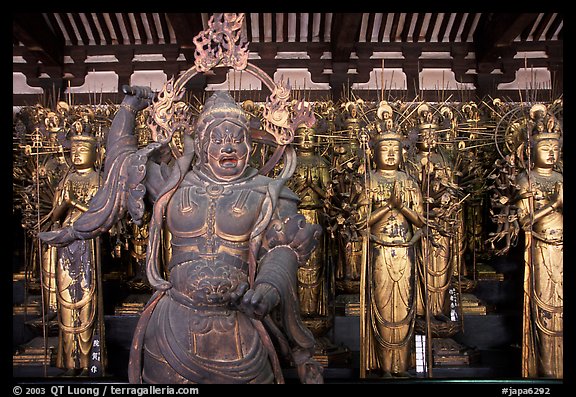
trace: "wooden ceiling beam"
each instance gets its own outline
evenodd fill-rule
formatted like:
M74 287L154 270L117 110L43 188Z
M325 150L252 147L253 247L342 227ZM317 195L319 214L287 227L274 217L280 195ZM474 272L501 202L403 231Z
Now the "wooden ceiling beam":
M131 21L130 23L129 15L126 13L121 13L120 17L124 25L128 36L124 41L125 44L135 44L136 42L134 31L133 32Z
M103 33L105 41L105 43L109 44L113 44L112 36L110 32L107 24L103 14L101 13L96 13L96 16L100 27Z
M319 41L321 42L325 42L326 21L326 13L321 13L319 27Z
M515 38L519 36L529 24L533 23L538 16L538 13L492 13L483 15L480 19L476 30L474 34L474 41L476 49L476 58L479 65L486 64L492 64L498 60L503 49L509 48L512 44Z
M357 40L362 20L362 13L334 13L332 17L331 36L331 46L332 58L334 62L341 62L348 61Z
M464 14L462 13L456 13L452 27L449 33L449 41L451 42L455 42L456 40L458 31L463 18L464 18Z
M407 13L406 16L401 34L400 33L401 41L404 42L413 41L408 37L409 35L410 27L413 19L415 15L414 13Z
M393 19L390 34L390 41L393 42L400 41L399 39L398 41L399 35L398 29L400 20L401 13L395 13Z
M439 29L437 37L437 41L440 42L444 42L444 37L448 28L448 25L452 14L448 13L444 13L443 16Z
M154 17L152 13L144 13L145 17L148 23L148 28L149 26L152 42L154 44L159 44L159 38L158 33L154 19Z
M419 42L421 35L421 32L425 17L426 17L426 13L418 13L418 14L412 39L411 41L415 42ZM426 37L425 36L425 34L421 36Z
M61 24L63 25L62 29L66 32L72 46L75 46L82 45L82 43L78 41L78 37L77 37L69 17L68 13L58 13L58 15L60 19ZM58 25L54 25L52 26L56 26Z
M546 34L545 39L546 40L552 40L553 37L555 32L563 21L563 17L559 14L558 14L550 26Z
M314 21L314 13L308 13L308 41L311 42L312 42L314 33L313 29Z
M551 13L545 13L543 17L539 23L537 28L534 31L533 36L533 40L536 41L540 41L546 27L550 22L551 18L552 20L553 14Z
M203 26L201 13L166 13L166 15L171 24L175 34L177 43L179 43L182 52L189 63L194 63L194 53L195 49L194 38L197 34L204 30Z
M438 19L439 15L438 13L432 13L428 27L427 31L425 33L425 39L426 43L431 41L433 32Z
M89 45L90 41L89 37L83 22L79 14L80 13L71 13L71 16L74 22L82 40L82 44L85 45Z
M158 15L158 19L160 23L162 34L164 39L164 43L167 44L171 42L170 32L168 27L168 23L165 15L160 14L156 14Z
M388 13L383 13L382 16L381 23L379 27L377 42L379 43L383 41L384 39L384 34L387 22L388 17Z
M41 13L13 13L13 36L26 46L29 51L35 54L42 63L47 66L56 66L63 67L64 63L64 39L56 35L50 28L43 17Z
M96 24L93 18L92 13L86 13L85 15L89 25L91 31L94 38L95 44L98 45L105 44L101 42L101 38L99 34L97 29Z
M364 39L366 39L363 41L370 42L371 38L374 27L375 15L374 13L369 13L368 18L366 31Z
M468 39L468 38L473 22L477 15L476 13L470 13L465 23L461 36L461 41L465 43Z

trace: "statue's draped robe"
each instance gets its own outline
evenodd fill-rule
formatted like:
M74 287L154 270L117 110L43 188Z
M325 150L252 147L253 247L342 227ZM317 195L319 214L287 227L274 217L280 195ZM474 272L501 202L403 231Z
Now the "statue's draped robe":
M555 210L531 226L525 235L525 260L523 342L523 376L532 378L537 377L563 378L563 212ZM550 202L555 181L563 182L561 174L554 172L551 177L543 177L532 171L529 177L526 172L520 174L517 180L520 188L519 195L526 198L519 201L519 218L527 216L531 208L535 212L544 208ZM535 194L530 198L530 192Z
M365 322L368 336L360 348L366 349L367 370L379 369L389 373L402 373L407 371L410 367L414 328L417 290L416 253L415 241L417 241L416 230L398 210L394 209L380 221L371 226L367 270L366 285L369 290L366 310L361 313L367 316ZM398 185L402 203L422 215L422 199L419 187L413 179L403 172L399 171L395 180ZM380 181L375 170L370 179L370 199L372 212L385 205L393 188L394 181Z

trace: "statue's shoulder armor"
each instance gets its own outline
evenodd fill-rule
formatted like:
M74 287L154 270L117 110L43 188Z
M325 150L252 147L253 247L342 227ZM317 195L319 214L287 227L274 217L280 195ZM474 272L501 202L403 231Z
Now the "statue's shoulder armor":
M261 194L265 195L268 189L268 186L275 181L275 179L262 175L257 175L250 181L247 184L244 188L248 187ZM291 189L284 185L280 192L279 198L281 199L293 201L297 202L301 200L298 195L291 190Z

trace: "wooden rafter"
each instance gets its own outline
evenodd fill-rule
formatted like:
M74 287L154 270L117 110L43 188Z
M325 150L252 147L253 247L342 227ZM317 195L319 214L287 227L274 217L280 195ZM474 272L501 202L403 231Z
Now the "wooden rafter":
M334 13L332 17L331 40L332 59L336 62L348 61L356 41L357 41L362 19L362 13Z
M50 28L43 17L41 13L13 13L13 36L26 46L29 51L35 54L42 63L48 66L58 66L62 67L64 63L64 38L56 35Z
M477 92L492 92L500 81L507 82L521 63L513 58L515 51L547 51L548 57L535 59L532 64L547 67L561 77L562 55L549 49L563 39L563 13L557 13L360 13L246 13L246 36L252 53L259 54L252 61L271 75L279 68L308 68L314 82L330 84L332 97L338 98L342 88L354 83L365 83L372 69L381 67L381 59L371 59L372 52L404 52L405 59L386 59L386 67L403 69L411 81L417 78L419 68L452 68L460 77L472 68L487 79L473 79ZM125 81L134 70L162 70L171 77L188 68L194 57L194 37L204 29L209 13L66 13L45 13L14 14L13 53L25 59L14 63L13 71L25 74L33 86L43 85L36 77L44 73L57 80L60 73L75 75L74 84L80 84L85 74L84 57L114 54L120 62L91 64L90 68L99 71L115 71ZM135 54L156 54L163 53L169 62L146 61L135 65L130 62ZM442 58L419 57L421 52L445 52L449 50L455 57L452 61ZM277 53L308 52L309 59L281 56ZM220 73L217 80L214 76L205 78L205 83L215 83L224 77ZM65 54L73 58L73 63L62 63ZM496 68L505 71L506 75L490 74ZM463 58L468 52L475 56ZM359 57L351 59L353 51Z
M96 45L100 45L105 43L102 43L101 38L95 23L92 13L86 13L85 15L90 29Z
M496 61L499 57L500 53L503 48L510 47L516 37L520 35L528 25L532 23L537 17L538 13L494 13L490 14L486 14L481 17L474 35L474 41L476 49L476 58L479 63L488 63Z
M129 17L127 13L122 13L121 16L122 21L125 28L128 36L124 41L125 44L135 44L135 37Z
M203 30L202 17L200 13L165 13L174 31L177 43L179 43L183 53L188 62L192 63L194 60L194 52L195 46L194 41L194 37Z

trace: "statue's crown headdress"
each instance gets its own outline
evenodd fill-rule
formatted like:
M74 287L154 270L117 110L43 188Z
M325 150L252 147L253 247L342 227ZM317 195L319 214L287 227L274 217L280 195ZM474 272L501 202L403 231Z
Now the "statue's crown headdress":
M422 104L418 106L417 112L418 122L418 128L420 131L424 130L433 129L437 129L439 125L438 118L434 113L433 109L431 109L429 105L423 102Z
M73 110L71 117L70 141L79 141L92 143L96 143L96 138L94 134L92 123L94 123L95 116L93 110L86 106L80 106Z
M549 113L545 104L536 104L531 107L529 114L530 118L531 138L534 143L546 139L560 139L560 126L555 116Z
M394 118L394 114L392 106L387 101L381 101L376 112L376 119L375 124L377 133L374 139L377 143L384 140L396 140L401 142L403 140L403 136L400 132L399 127Z

